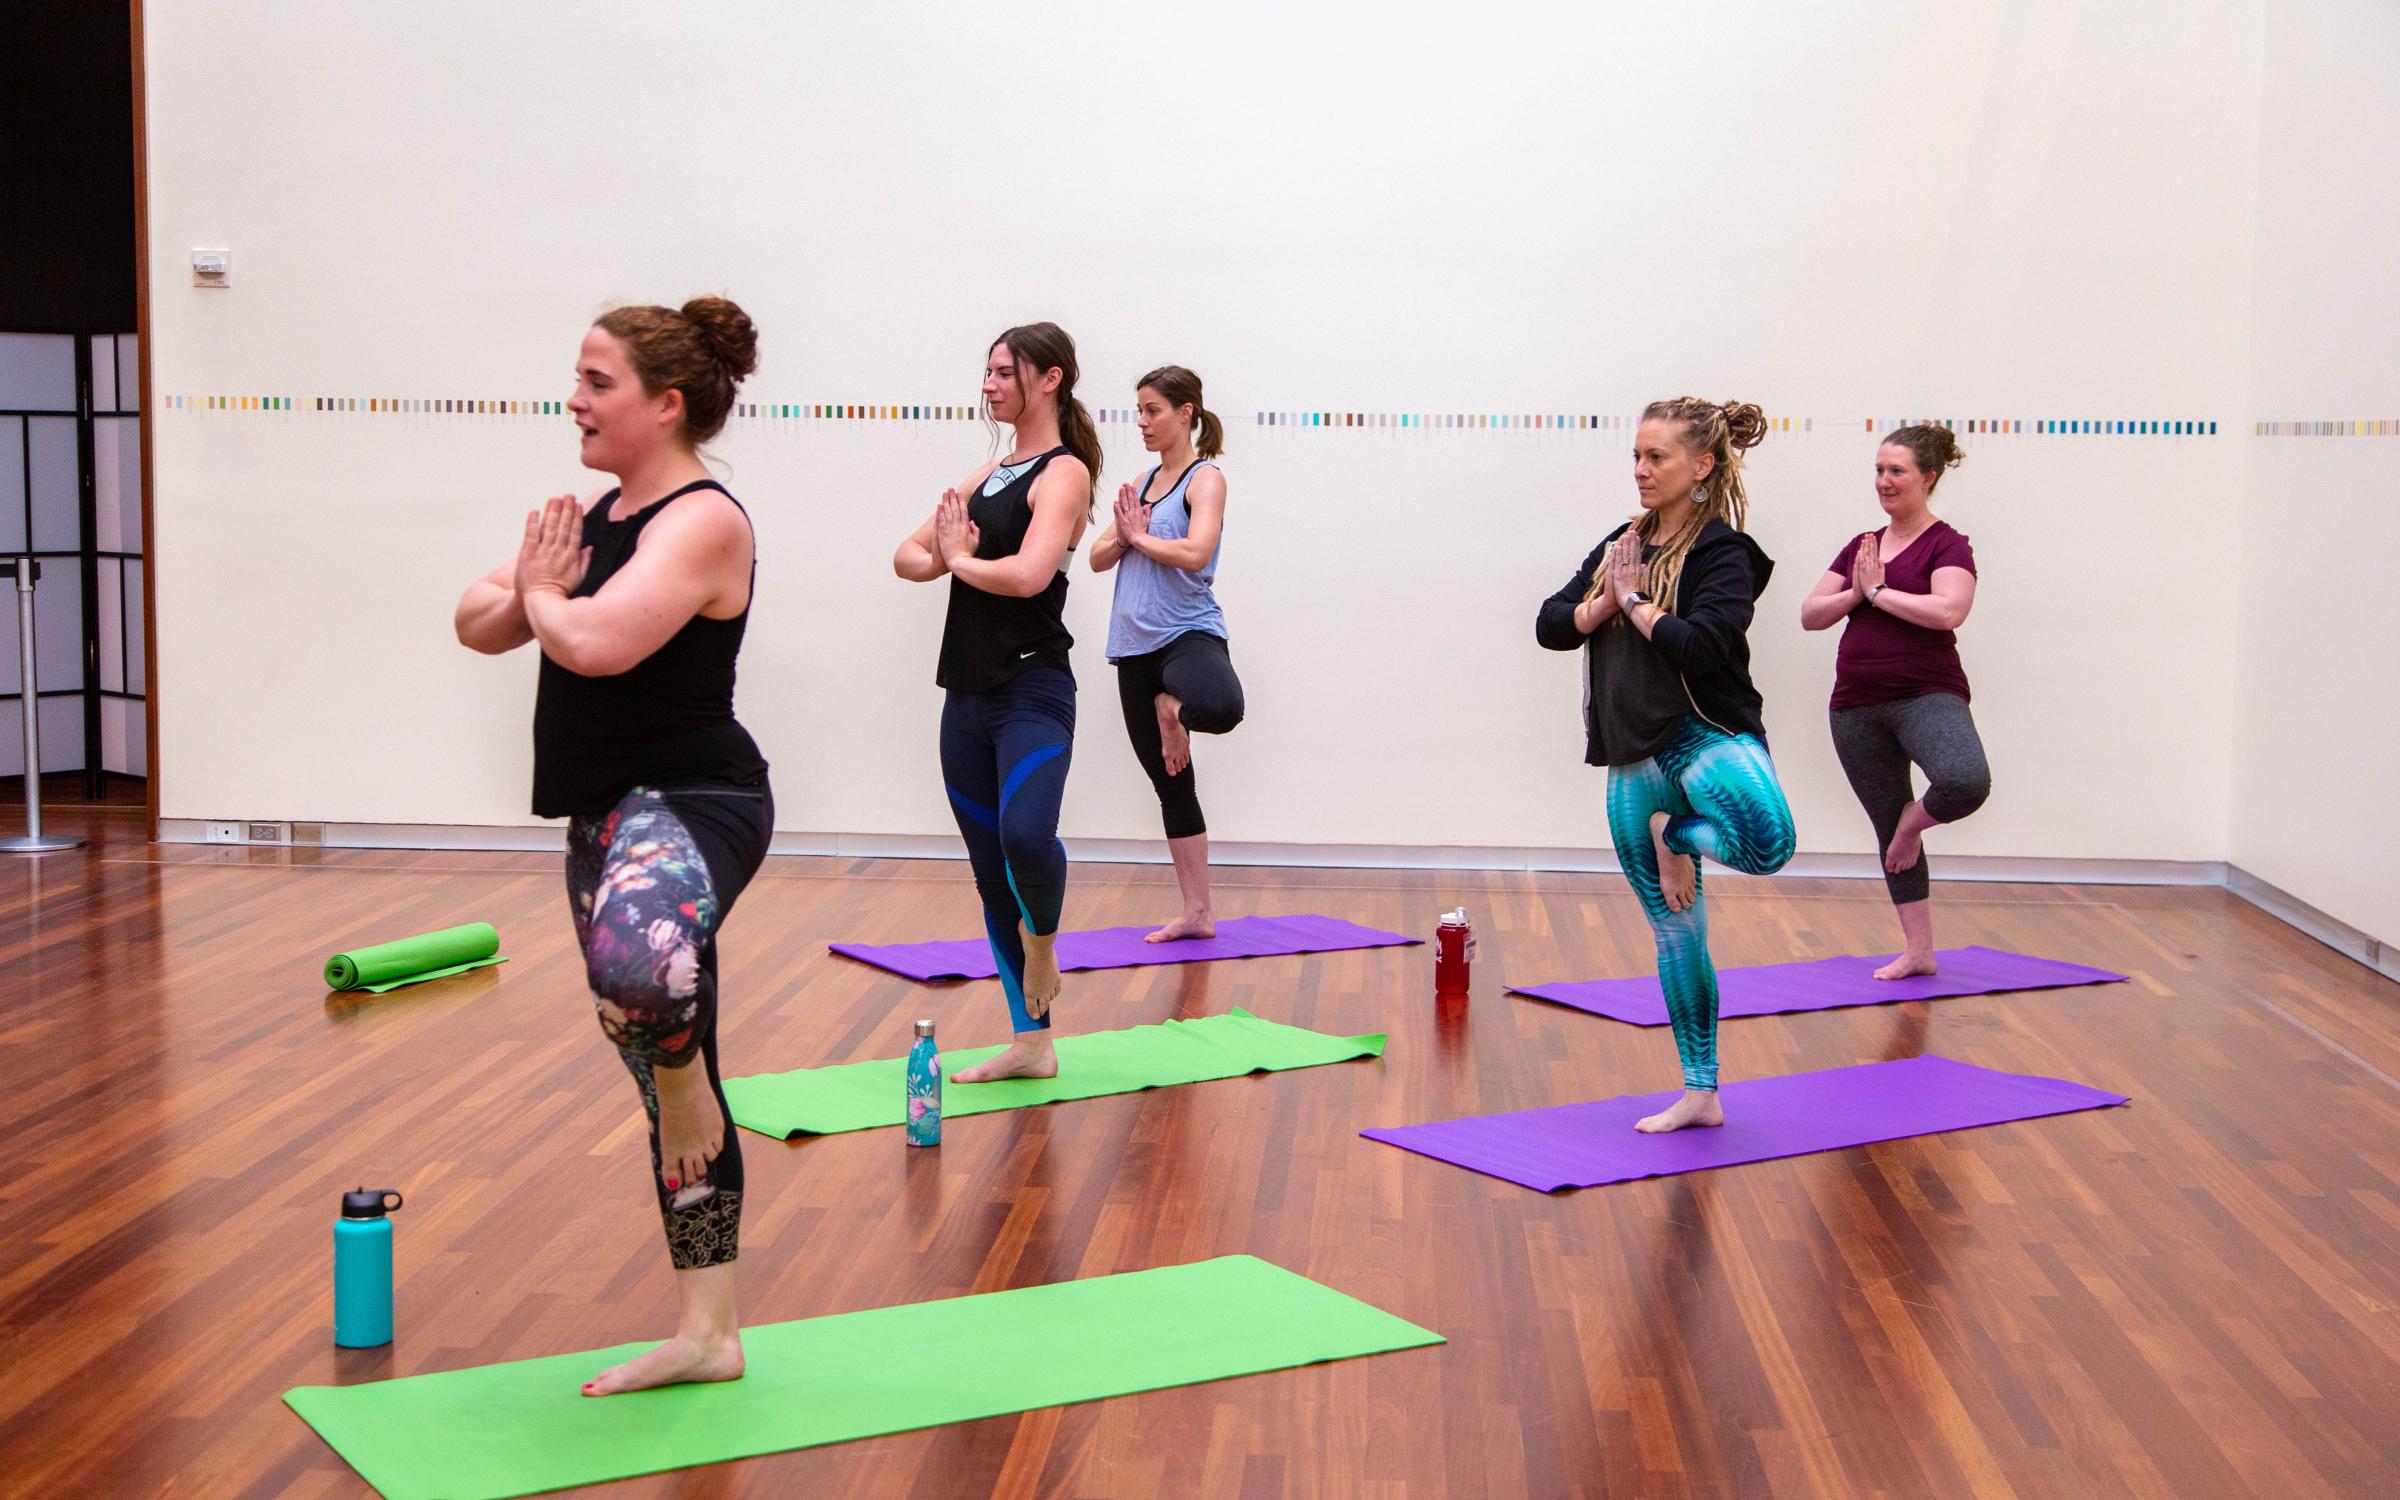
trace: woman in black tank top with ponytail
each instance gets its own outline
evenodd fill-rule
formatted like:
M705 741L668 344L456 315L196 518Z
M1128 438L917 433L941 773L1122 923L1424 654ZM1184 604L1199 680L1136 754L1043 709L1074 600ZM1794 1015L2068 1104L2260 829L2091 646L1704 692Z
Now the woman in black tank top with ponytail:
M461 643L493 655L538 641L542 654L534 722L534 813L569 819L566 870L570 907L601 1026L635 1080L649 1119L653 1180L679 1293L679 1330L667 1343L586 1383L586 1395L737 1378L743 1369L733 1284L743 1185L741 1156L722 1093L717 1051L717 931L768 850L773 812L765 759L733 714L735 664L750 609L756 564L747 513L707 471L695 450L722 428L737 384L755 367L756 329L733 302L701 297L680 308L624 307L604 315L583 339L573 401L584 466L615 475L619 484L586 504L562 495L528 516L519 555L469 587L455 615Z
M952 1076L952 1083L973 1084L1006 1077L1054 1077L1058 1069L1049 1031L1060 979L1052 945L1062 917L1067 861L1057 830L1074 729L1077 690L1067 656L1074 641L1063 623L1067 562L1089 521L1093 483L1102 459L1095 425L1073 389L1078 374L1073 340L1053 323L1037 323L1005 331L988 349L983 394L990 420L1013 428L1013 447L1004 459L978 467L895 552L894 570L910 582L951 581L936 683L946 691L939 755L949 800L968 851L1015 1036L1001 1054Z

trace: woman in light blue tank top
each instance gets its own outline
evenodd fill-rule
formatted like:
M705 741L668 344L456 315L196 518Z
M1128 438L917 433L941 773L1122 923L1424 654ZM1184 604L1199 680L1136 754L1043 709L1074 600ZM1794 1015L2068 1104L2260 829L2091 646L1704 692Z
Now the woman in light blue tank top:
M1151 942L1215 936L1209 889L1207 837L1191 762L1191 733L1223 734L1242 721L1243 691L1230 662L1225 621L1212 589L1221 542L1226 482L1213 460L1222 450L1222 424L1205 406L1199 377L1181 366L1165 366L1137 381L1137 421L1146 447L1160 462L1139 483L1121 487L1112 525L1098 538L1091 553L1094 572L1118 570L1106 653L1118 672L1121 705L1133 749L1157 791L1184 911L1148 937Z

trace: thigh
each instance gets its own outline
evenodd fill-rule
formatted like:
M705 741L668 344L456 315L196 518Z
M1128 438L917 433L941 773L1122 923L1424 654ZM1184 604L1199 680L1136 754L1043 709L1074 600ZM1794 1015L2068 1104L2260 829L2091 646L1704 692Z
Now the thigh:
M1909 773L1909 756L1894 730L1887 705L1836 710L1830 715L1831 732L1838 759L1857 798L1870 813L1894 812L1913 797Z
M1730 868L1758 874L1780 866L1789 859L1795 834L1792 815L1764 743L1750 735L1732 736L1711 729L1704 735L1679 738L1674 747L1681 753L1669 766L1669 774L1695 813L1716 831L1719 847L1711 853Z
M1055 824L1055 811L1070 762L1075 723L1075 694L1073 681L1066 674L1046 668L1021 675L1008 686L994 737L999 784L995 806L1003 812L1022 797L1041 794L1050 807L1050 821Z
M988 827L996 820L1001 776L988 695L951 691L945 699L940 725L939 752L941 774L963 832L974 822Z
M1609 767L1607 775L1607 813L1613 846L1623 870L1647 906L1658 900L1658 870L1650 823L1656 812L1681 813L1689 808L1655 757L1633 765Z
M1153 652L1119 659L1115 666L1122 715L1131 741L1139 754L1146 746L1151 756L1157 755L1159 738L1155 700L1162 688L1161 663L1164 652Z
M594 924L639 936L655 951L665 952L671 931L698 942L713 933L723 914L723 905L708 860L697 838L662 792L637 789L620 805L594 905Z
M1160 675L1165 690L1187 704L1203 703L1213 716L1239 717L1242 706L1242 688L1230 661L1229 647L1222 638L1203 631L1192 631L1178 637L1163 650Z
M1989 777L1987 758L1968 703L1952 693L1933 693L1907 701L1895 716L1894 733L1900 749L1923 771L1930 782L1956 785L1986 782Z
M686 830L708 872L716 904L716 919L719 924L762 865L772 838L773 806L771 790L764 783L755 786L699 785L672 789L663 794L670 808Z

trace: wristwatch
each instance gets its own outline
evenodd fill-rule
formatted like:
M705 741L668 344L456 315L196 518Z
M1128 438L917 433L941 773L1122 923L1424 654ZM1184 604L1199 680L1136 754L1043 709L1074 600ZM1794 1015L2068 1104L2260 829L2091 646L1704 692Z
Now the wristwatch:
M1888 585L1880 583L1867 590L1864 596L1864 601L1868 606L1873 606L1877 595L1885 589Z
M1639 590L1635 590L1623 595L1623 606L1628 610L1635 605L1651 603L1650 597L1645 593Z

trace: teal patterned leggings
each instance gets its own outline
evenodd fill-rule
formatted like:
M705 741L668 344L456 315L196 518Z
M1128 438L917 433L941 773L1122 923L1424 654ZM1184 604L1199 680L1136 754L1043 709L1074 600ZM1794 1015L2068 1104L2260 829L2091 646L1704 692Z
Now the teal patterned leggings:
M1789 861L1795 849L1795 826L1764 743L1754 737L1729 735L1695 716L1687 716L1666 744L1649 760L1608 769L1608 819L1616 854L1655 932L1658 974L1688 1090L1715 1090L1718 1080L1717 1050L1718 988L1708 949L1705 905L1697 892L1691 906L1679 913L1670 911L1662 895L1649 823L1658 810L1671 814L1663 837L1675 853L1704 856L1745 874L1769 874Z

